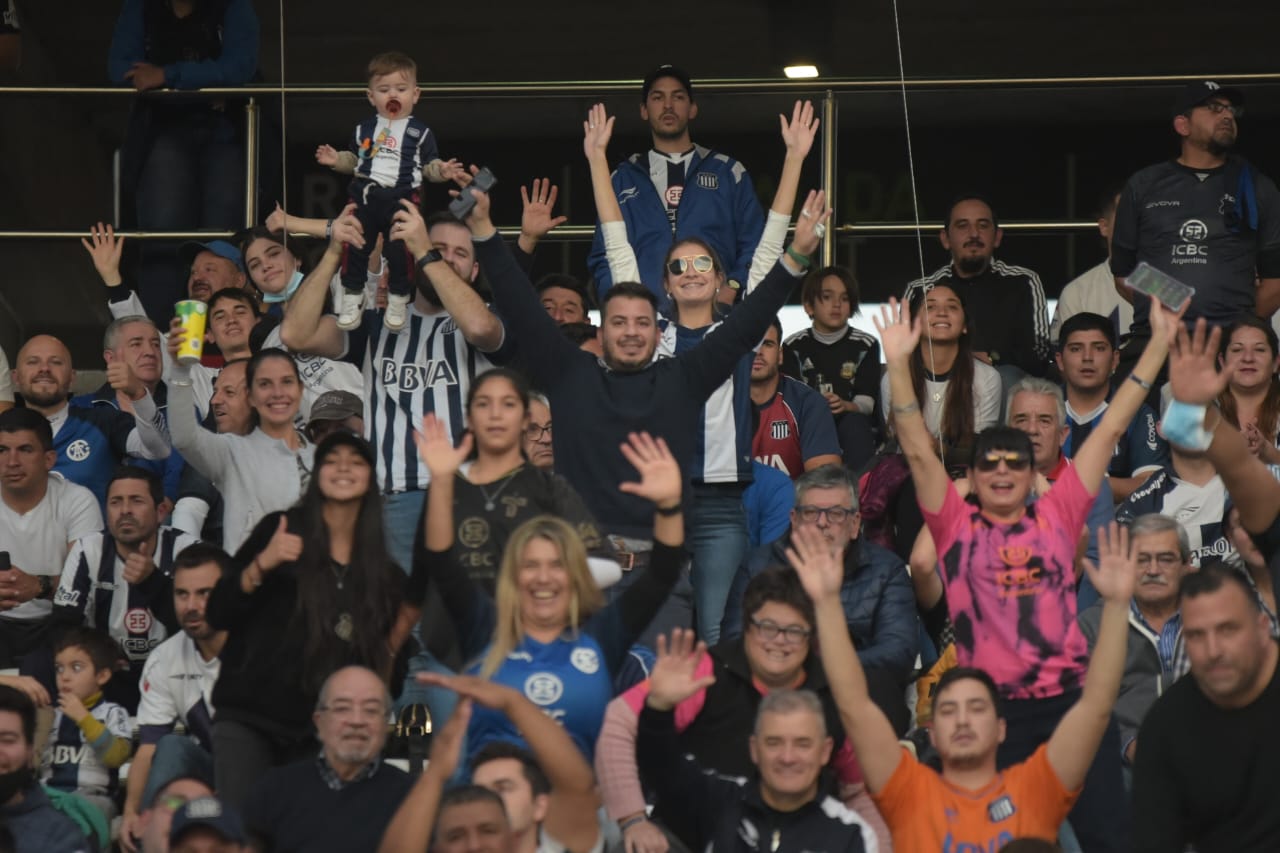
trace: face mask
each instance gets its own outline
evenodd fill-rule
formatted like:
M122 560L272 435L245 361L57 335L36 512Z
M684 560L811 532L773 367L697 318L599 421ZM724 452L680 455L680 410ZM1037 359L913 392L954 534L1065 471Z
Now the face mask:
M0 804L6 803L30 784L33 779L33 771L28 767L23 767L0 775Z
M294 294L302 282L304 278L303 274L299 271L295 271L292 275L288 284L283 292L274 294L264 292L262 298L265 303L280 303L288 301Z

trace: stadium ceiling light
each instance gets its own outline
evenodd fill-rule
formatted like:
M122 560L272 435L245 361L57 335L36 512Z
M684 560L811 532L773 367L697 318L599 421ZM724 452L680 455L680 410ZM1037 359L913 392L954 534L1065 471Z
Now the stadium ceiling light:
M787 78L792 79L810 79L819 77L819 70L815 65L809 64L798 64L796 65L789 65L784 68L784 73Z

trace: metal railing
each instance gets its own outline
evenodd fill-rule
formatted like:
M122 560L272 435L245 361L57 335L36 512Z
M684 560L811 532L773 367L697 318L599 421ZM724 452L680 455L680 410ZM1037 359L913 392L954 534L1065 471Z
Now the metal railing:
M836 208L836 153L838 146L838 95L902 90L931 91L935 90L1124 87L1164 86L1206 79L1235 83L1280 83L1280 72L1201 75L1109 75L999 78L993 77L888 79L834 78L820 80L730 79L699 79L698 90L739 95L793 93L820 94L822 123L821 182L831 208ZM249 85L241 87L215 87L198 90L154 90L147 97L164 97L170 95L248 96L246 119L245 227L256 225L260 96L324 96L364 94L365 85ZM636 92L640 80L600 80L592 81L518 81L422 85L422 93L439 98L569 98ZM916 223L882 222L832 226L822 244L823 264L832 263L836 236L914 234ZM116 97L137 97L137 93L127 87L103 86L0 86L0 97L20 95L102 95ZM1096 221L1063 221L1003 222L1004 230L1036 232L1084 231L1096 228ZM87 231L55 230L0 230L0 240L72 239L86 236ZM162 232L136 230L117 233L136 240L224 237L234 233L206 231ZM594 232L594 226L561 226L547 236L549 240L570 241L589 239ZM518 234L518 227L509 226L498 229L506 235ZM940 229L940 223L920 223L920 229Z

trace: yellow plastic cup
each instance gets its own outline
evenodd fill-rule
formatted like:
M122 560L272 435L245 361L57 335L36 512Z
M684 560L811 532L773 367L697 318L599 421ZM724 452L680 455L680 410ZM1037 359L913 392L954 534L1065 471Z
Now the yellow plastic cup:
M192 364L201 362L207 317L207 304L198 300L183 300L175 304L176 315L180 318L185 337L177 352L177 362L184 364Z

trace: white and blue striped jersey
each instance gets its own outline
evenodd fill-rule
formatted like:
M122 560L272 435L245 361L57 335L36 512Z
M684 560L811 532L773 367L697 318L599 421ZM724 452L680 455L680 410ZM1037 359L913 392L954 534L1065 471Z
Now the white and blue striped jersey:
M465 428L465 400L473 377L493 367L486 355L470 345L451 316L445 311L425 316L411 302L405 328L397 334L384 331L381 312L365 311L361 326L346 334L346 357L362 366L365 392L364 410L365 432L377 456L377 477L384 494L426 489L430 480L429 470L419 459L413 433L420 428L425 415L433 412L448 429L456 443Z
M55 713L51 733L41 763L43 784L58 790L100 797L114 795L118 782L118 771L104 764L77 724L58 709ZM108 734L128 740L132 736L128 712L123 706L100 700L89 711L91 716L103 724Z
M140 584L131 584L124 580L124 560L119 556L114 538L102 531L76 540L67 558L53 602L55 619L106 630L121 646L130 661L140 663L177 628L172 605L172 578L174 557L186 547L199 542L198 538L175 528L161 527L158 531L156 553L152 556L157 568Z
M375 115L356 126L351 150L357 157L356 175L369 179L383 187L420 187L422 167L438 157L437 147L431 130L420 120L411 116L399 119L389 119Z
M738 362L730 379L715 389L702 407L689 473L694 483L748 483L752 481L751 450L752 435L751 424L750 376L754 352L748 352ZM721 323L717 322L699 329L687 329L669 321L663 329L657 349L657 357L676 357L694 348Z
M1225 501L1227 497L1222 479L1218 475L1201 487L1179 479L1171 465L1162 468L1147 479L1142 486L1116 507L1116 521L1127 526L1142 514L1158 513L1169 517L1180 523L1187 533L1191 552L1191 564L1198 566L1205 558L1214 557L1226 559L1235 556L1235 550L1222 528Z

